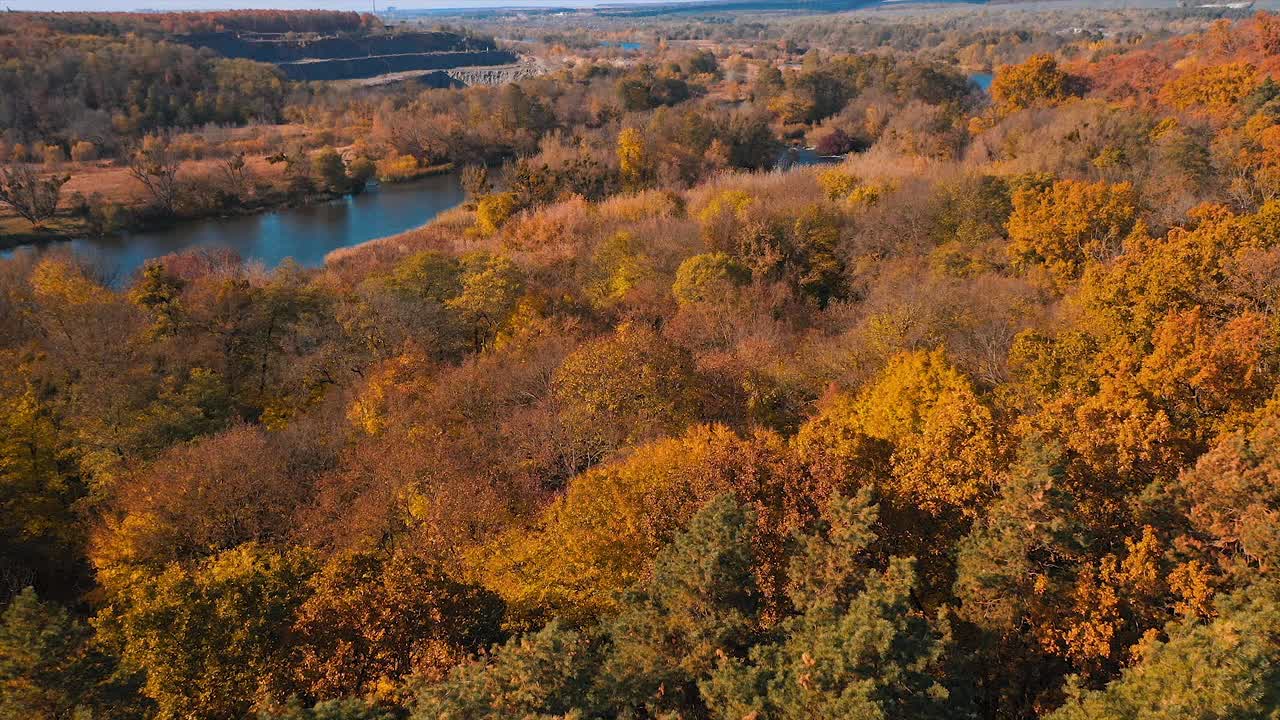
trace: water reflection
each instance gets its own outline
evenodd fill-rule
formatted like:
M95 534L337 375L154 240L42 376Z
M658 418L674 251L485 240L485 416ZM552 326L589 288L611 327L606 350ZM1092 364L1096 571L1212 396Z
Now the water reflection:
M259 261L271 268L288 257L305 266L320 266L328 252L420 226L439 213L462 203L464 195L456 175L439 175L404 184L383 186L329 203L283 209L266 214L195 221L152 232L133 233L107 238L85 238L33 248L19 248L13 252L42 252L50 248L68 248L92 260L109 276L125 283L149 259L190 248L230 248L247 261Z

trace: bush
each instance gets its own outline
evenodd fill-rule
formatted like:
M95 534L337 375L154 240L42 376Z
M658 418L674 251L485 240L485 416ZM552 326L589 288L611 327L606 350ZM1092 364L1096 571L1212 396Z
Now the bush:
M820 139L815 146L816 151L821 155L842 155L851 152L856 149L857 142L841 129L837 128Z
M413 179L419 174L420 168L418 160L410 155L400 155L392 154L376 163L377 178L383 182L395 182Z
M361 156L352 159L347 166L347 171L351 184L357 189L362 189L377 173L377 169L375 163L367 157Z
M693 256L685 260L678 268L672 290L673 294L681 305L702 302L714 301L729 296L734 290L750 281L750 271L739 262L723 252L716 252Z
M818 175L818 183L829 199L836 200L847 197L861 184L860 178L852 174L837 168L821 171Z
M491 194L481 198L477 204L476 217L476 230L485 235L490 235L496 232L519 208L514 194L509 192Z
M55 166L66 162L66 156L61 146L57 145L47 145L43 147L42 155L43 163L47 166Z
M94 143L86 141L79 141L72 146L71 153L72 160L79 162L89 162L98 159L98 151Z

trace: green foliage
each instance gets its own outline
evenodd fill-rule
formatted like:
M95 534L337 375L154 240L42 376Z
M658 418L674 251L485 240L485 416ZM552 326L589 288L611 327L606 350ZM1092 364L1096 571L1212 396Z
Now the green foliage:
M613 640L612 652L604 664L602 683L613 707L651 716L693 712L702 704L696 684L726 658L743 656L758 632L761 598L752 572L754 560L751 539L754 517L730 496L721 496L706 504L691 521L687 529L655 559L652 579L623 598L623 610L606 626Z
M350 181L347 174L347 166L342 156L333 147L325 147L311 154L311 172L320 188L339 193L348 191Z
M1104 689L1091 691L1075 688L1065 706L1047 717L1051 720L1164 720L1234 718L1273 718L1280 710L1280 604L1274 587L1264 583L1223 598L1217 605L1217 617L1210 621L1189 620L1168 626L1166 641L1152 639L1139 647L1139 661Z
M702 685L715 717L807 718L812 717L882 718L965 717L967 712L940 681L945 678L943 655L951 641L948 627L942 619L932 622L913 605L915 574L910 560L892 559L883 574L866 567L863 553L874 536L869 529L876 515L863 498L856 502L835 498L828 507L828 528L825 536L807 537L792 566L792 595L800 614L784 622L781 641L753 646L749 659L726 659L711 679Z
M600 632L593 630L570 630L553 623L540 631L514 640L494 651L490 660L462 666L453 672L447 681L424 687L410 715L415 720L454 718L458 720L501 720L514 717L545 720L594 716L598 707L593 692L606 646Z
M311 564L302 551L281 554L251 544L224 552L188 568L174 563L156 576L143 575L116 592L109 606L95 618L95 625L107 644L119 648L124 668L146 674L142 692L156 703L156 718L203 718L231 720L244 717L257 701L287 687L294 662L289 645L285 642L295 614L305 598Z
M625 595L619 616L596 627L573 631L554 623L494 650L492 659L459 668L445 682L423 688L413 718L597 717L604 713L626 716L663 716L669 713L698 712L701 702L697 684L725 657L742 655L756 634L760 596L752 579L751 514L726 495L707 504L655 562L654 576Z
M30 587L15 596L0 618L0 718L7 720L25 720L31 718L130 718L142 716L142 709L132 696L134 689L116 677L116 662L96 645L90 628L62 608L40 601Z

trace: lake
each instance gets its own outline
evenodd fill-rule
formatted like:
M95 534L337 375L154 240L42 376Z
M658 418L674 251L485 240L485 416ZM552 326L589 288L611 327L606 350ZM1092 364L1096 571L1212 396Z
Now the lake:
M968 76L970 80L977 84L980 89L984 91L989 91L993 80L993 73L975 73Z
M0 255L68 247L77 253L95 260L108 276L124 284L147 260L186 249L225 247L237 252L245 261L258 261L271 268L289 257L304 266L319 267L330 251L392 235L423 225L439 213L463 203L464 195L457 174L431 176L410 182L372 187L363 193L325 203L286 208L263 214L191 221L154 231L130 233L104 238L87 238L19 248Z

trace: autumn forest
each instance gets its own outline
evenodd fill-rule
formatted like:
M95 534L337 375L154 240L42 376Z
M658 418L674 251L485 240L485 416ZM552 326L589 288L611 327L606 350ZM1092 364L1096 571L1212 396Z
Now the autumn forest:
M0 720L641 720L1195 720L1280 718L1280 15L1251 12L990 7L811 14L484 17L421 29L469 47L509 49L539 71L494 84L296 82L267 62L226 58L182 39L201 33L314 33L346 39L397 31L357 13L0 15L0 234L46 244L0 257ZM53 239L329 199L430 172L456 173L467 200L419 229L330 253L322 267L264 265L216 248L167 254L120 278Z

